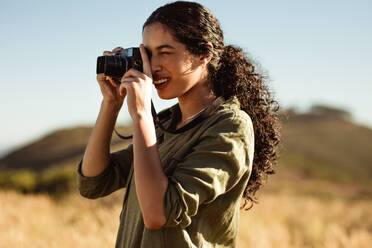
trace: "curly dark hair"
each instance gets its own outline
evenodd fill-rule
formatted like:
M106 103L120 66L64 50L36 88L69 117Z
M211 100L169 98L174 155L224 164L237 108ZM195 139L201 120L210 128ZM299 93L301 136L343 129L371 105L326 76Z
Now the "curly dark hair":
M244 203L243 208L247 206L247 202L251 203L247 209L250 209L257 200L255 195L258 190L266 180L268 175L274 173L274 167L277 161L277 148L280 142L279 107L278 103L273 98L266 84L267 79L262 72L257 72L257 67L243 52L241 48L234 46L224 46L223 34L218 21L208 9L198 3L182 1L177 1L163 6L154 11L144 24L143 28L153 23L160 23L167 26L178 41L186 45L187 50L192 54L197 56L206 55L211 57L208 67L208 81L213 91L216 96L222 96L225 100L235 95L239 100L242 108L251 118L253 123L255 139L255 146L253 166L250 180L243 193Z

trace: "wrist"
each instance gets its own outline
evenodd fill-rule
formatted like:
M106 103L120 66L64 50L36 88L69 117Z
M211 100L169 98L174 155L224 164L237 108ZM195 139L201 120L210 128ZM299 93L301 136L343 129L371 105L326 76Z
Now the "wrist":
M155 127L152 115L151 113L149 114L141 113L143 114L138 114L136 118L133 119L133 143L136 148L139 144L141 146L150 147L156 144L156 136Z
M101 107L105 112L114 113L112 114L118 115L123 103L121 102L114 101L103 99L101 103Z
M151 112L143 111L145 112L138 112L132 115L132 119L134 124L149 123L153 123L153 117Z

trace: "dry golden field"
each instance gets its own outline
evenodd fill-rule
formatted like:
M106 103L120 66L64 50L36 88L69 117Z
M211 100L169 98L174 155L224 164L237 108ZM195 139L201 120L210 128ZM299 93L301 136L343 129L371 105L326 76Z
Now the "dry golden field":
M292 111L287 117L283 115L283 142L276 174L269 177L268 183L260 192L259 203L248 211L241 211L241 218L238 247L271 248L372 248L372 166L371 148L372 130L355 124L335 114L345 113L341 110L325 108L327 113L322 115L318 112L299 114ZM81 160L82 154L91 131L91 127L77 127L70 129L58 130L14 152L5 158L0 159L0 179L0 248L32 248L81 247L98 248L114 246L124 192L120 191L108 197L97 200L84 199L77 193L76 178L76 165ZM127 145L114 136L111 151L122 149ZM123 127L118 131L125 134L132 133L131 127ZM15 168L22 169L17 171L9 170ZM29 192L30 194L15 193L20 192ZM50 196L44 192L54 193Z
M259 204L249 211L242 211L238 247L242 248L247 247L263 248L276 247L291 247L358 248L371 247L372 241L372 200L368 197L363 200L339 197L325 198L319 197L309 194L296 194L285 192L278 192L274 191L268 191L261 195ZM97 200L90 200L82 198L78 193L71 193L60 199L54 199L47 195L25 195L10 191L0 191L0 248L23 248L88 247L114 247L116 232L118 224L123 192L118 192L109 197Z

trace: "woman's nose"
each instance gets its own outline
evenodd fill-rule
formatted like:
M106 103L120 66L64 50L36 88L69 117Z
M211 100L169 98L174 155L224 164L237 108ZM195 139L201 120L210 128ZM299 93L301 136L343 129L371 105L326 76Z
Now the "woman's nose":
M161 71L162 68L159 62L156 58L153 58L156 56L152 56L151 59L150 63L151 62L152 75L153 74L157 72Z

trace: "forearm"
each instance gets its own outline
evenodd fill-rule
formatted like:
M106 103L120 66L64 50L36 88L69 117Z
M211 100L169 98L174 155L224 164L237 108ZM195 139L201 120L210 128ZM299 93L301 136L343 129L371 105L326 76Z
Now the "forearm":
M104 171L107 166L109 162L110 144L111 139L113 130L117 119L118 111L115 107L103 101L101 105L100 111L95 125L93 129L86 148L83 159L82 168L82 173L84 176L93 177L98 175Z
M134 121L134 138L133 142L134 150L134 170L137 195L144 220L146 226L151 229L159 229L166 221L164 210L164 198L168 183L168 179L164 173L162 168L158 151L154 124L151 114L140 117Z

